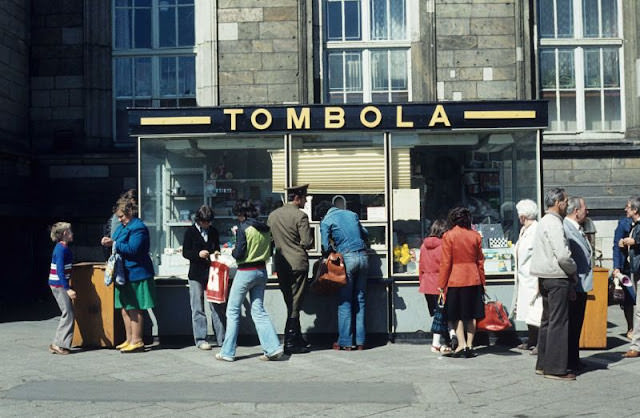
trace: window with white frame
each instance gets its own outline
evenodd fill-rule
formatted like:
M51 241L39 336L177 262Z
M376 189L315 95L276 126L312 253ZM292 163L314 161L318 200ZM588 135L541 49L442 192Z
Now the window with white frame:
M114 136L116 143L131 143L132 139L128 137L127 107L163 107L196 106L195 60L194 47L195 39L194 0L113 0L113 32L112 37L114 117L115 123Z
M621 5L620 0L538 0L539 62L539 77L542 98L549 100L549 131L571 133L594 132L619 132L624 129L622 32Z
M410 100L410 45L407 18L407 0L323 0L324 63L325 69L325 100L332 103L405 102Z

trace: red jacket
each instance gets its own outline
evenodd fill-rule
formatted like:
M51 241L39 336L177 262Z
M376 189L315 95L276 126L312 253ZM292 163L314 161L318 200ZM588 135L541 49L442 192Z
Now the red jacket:
M420 284L419 288L419 292L425 294L439 294L438 289L438 275L440 267L442 249L441 244L443 239L436 237L426 237L420 249L419 274L419 280Z
M446 290L449 287L463 287L479 285L485 285L484 260L482 249L482 238L478 232L456 226L444 234L442 245L442 258L440 266L439 279L439 287Z

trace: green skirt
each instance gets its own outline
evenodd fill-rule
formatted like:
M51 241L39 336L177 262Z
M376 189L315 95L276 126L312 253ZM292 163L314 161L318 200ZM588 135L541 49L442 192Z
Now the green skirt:
M128 281L126 284L121 286L117 285L115 287L115 308L123 308L126 310L144 310L154 308L156 297L155 282L152 277L147 279L133 282Z

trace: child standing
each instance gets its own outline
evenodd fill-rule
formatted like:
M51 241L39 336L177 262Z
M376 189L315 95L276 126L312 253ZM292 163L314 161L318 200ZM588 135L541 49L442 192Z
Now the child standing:
M73 241L73 233L71 229L71 224L66 222L57 222L51 228L51 238L53 242L57 242L53 251L49 279L49 285L61 311L61 315L60 320L53 343L49 345L49 351L53 354L59 354L64 355L69 354L73 336L74 317L73 306L71 300L76 298L76 292L70 288L69 282L72 266L72 254L67 245Z
M420 250L419 273L419 292L424 294L427 302L429 313L433 318L431 329L433 336L431 351L435 353L439 353L447 355L451 353L451 349L446 343L449 338L448 328L446 314L443 308L438 305L438 277L442 251L441 244L443 235L447 229L447 223L443 220L439 219L434 221L430 229L429 236L425 238Z

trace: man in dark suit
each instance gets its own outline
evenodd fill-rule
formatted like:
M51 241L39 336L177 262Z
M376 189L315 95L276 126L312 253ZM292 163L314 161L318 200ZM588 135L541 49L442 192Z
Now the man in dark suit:
M567 368L575 373L582 367L579 357L579 344L581 329L583 325L588 291L593 290L592 252L592 248L584 232L582 224L587 215L588 211L585 201L580 197L569 197L567 208L567 214L563 221L563 226L568 243L572 258L575 262L577 267L577 280L575 284L575 298L570 298L569 305L569 320L568 357Z
M213 210L204 204L196 211L195 222L185 233L183 243L183 256L190 261L190 265L188 274L193 333L196 347L203 350L210 350L211 346L207 341L207 320L204 308L204 292L207 283L210 264L210 255L220 251L218 231L211 225L213 218ZM222 346L225 334L226 318L225 314L226 304L209 303L213 326L218 346Z
M309 352L309 346L302 336L300 325L299 315L304 297L307 282L309 265L307 250L313 246L313 236L310 228L307 214L300 210L305 205L308 185L287 188L288 203L272 212L269 217L267 223L270 228L275 246L274 260L280 287L287 309L287 321L285 327L284 349L287 354Z

